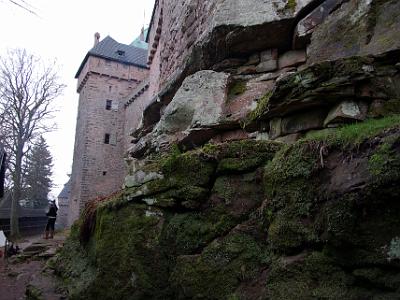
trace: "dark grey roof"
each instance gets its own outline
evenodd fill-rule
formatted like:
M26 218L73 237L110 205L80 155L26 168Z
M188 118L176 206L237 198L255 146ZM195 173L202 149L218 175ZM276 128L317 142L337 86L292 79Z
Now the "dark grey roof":
M133 46L119 43L113 39L109 36L107 36L88 52L80 66L76 75L75 78L78 78L89 56L93 56L102 58L130 65L134 65L138 67L144 68L148 68L147 63L147 49L140 48Z
M58 196L58 198L69 198L71 191L71 180L69 180L64 186L64 187Z

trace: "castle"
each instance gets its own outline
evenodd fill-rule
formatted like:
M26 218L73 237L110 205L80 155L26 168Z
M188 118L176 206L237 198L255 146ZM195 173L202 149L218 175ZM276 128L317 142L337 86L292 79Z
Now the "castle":
M136 126L141 117L137 112L131 109L130 97L138 93L142 93L147 90L147 83L149 72L149 68L147 64L147 45L144 41L144 33L130 45L120 44L109 36L100 41L100 35L96 32L94 46L87 54L79 68L76 75L78 83L79 102L73 163L71 181L68 218L70 224L77 219L86 202L97 197L106 196L120 189L125 175L125 166L123 158L129 143L128 135L130 128Z
M311 66L334 59L339 63L326 66L327 74L340 71L341 60L356 56L376 55L399 47L397 22L390 28L380 19L376 21L372 32L364 16L369 14L372 8L361 0L349 5L341 0L317 1L205 1L191 0L183 5L178 1L156 0L149 29L130 45L120 44L109 36L100 41L99 35L95 34L95 44L85 57L76 75L78 82L79 103L69 205L69 225L77 219L85 203L92 199L109 195L125 187L140 185L148 179L135 172L138 163L150 152L168 149L173 143L186 150L209 143L244 139L275 140L286 143L293 143L310 131L337 127L344 123L362 121L369 116L385 115L385 101L389 96L382 97L378 83L365 80L375 67L367 61L354 62L365 74L363 79L318 87ZM354 15L346 35L331 17L342 6ZM316 90L306 95L286 92L296 83Z
M400 0L339 0L157 0L155 6L148 34L132 46L122 45L109 38L96 42L78 73L80 103L72 180L71 220L76 219L85 202L120 190L117 194L91 202L67 241L55 264L73 299L399 299L400 241L399 199L400 157ZM144 39L148 42L148 51L140 49Z

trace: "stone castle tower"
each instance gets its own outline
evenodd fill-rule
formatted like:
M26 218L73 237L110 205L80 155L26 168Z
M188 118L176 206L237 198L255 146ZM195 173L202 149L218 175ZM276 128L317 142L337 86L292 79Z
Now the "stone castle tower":
M126 110L124 99L132 93L148 75L147 58L147 44L142 40L138 39L130 45L121 44L108 36L100 41L100 35L96 32L94 47L88 52L80 66L76 75L78 82L79 101L71 181L71 194L69 202L69 225L78 218L79 214L87 201L99 197L108 195L120 189L125 175L125 169L123 157L127 147L125 114Z

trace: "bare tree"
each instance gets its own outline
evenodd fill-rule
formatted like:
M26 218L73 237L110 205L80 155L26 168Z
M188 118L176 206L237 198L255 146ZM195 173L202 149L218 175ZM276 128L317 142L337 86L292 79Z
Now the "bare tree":
M51 125L49 120L53 118L54 109L53 100L57 98L62 92L66 85L60 83L56 67L55 62L48 65L43 64L40 58L27 53L25 49L9 50L7 57L0 57L0 107L1 131L0 133L3 137L3 142L9 150L11 155L9 162L11 174L12 190L13 196L11 214L11 237L14 239L19 236L18 224L18 204L21 199L23 175L23 160L27 153L32 142L40 135L53 129L55 125Z

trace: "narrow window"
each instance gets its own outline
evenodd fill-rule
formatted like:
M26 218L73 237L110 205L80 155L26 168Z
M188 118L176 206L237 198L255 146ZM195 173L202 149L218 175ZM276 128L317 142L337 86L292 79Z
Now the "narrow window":
M107 172L108 171L104 171L102 172L103 176L106 176Z
M112 90L112 86L109 86L109 92L113 91Z
M105 144L109 144L110 142L110 134L106 133L104 137L104 142Z
M112 106L112 100L106 100L106 108L105 106L106 110L111 110Z
M120 56L124 56L125 55L125 51L121 50L117 50L117 54Z

